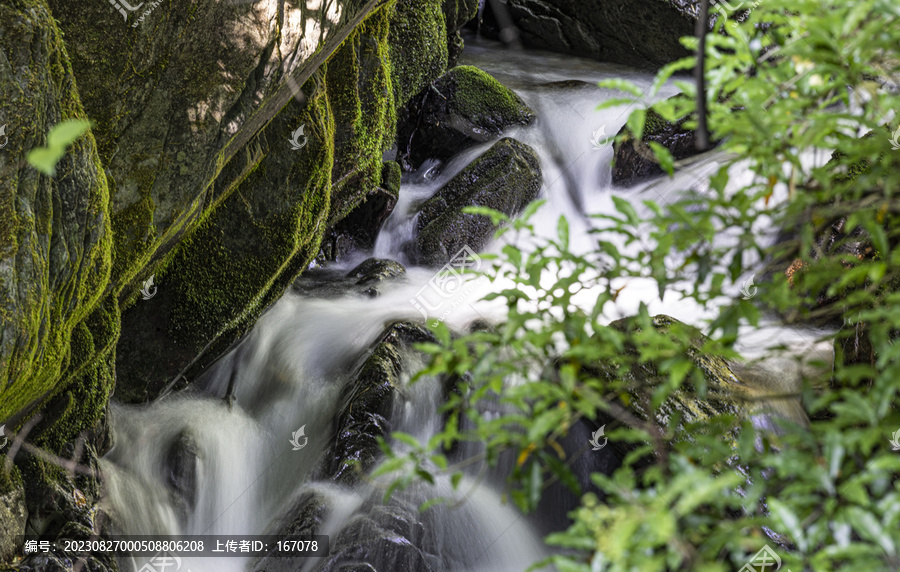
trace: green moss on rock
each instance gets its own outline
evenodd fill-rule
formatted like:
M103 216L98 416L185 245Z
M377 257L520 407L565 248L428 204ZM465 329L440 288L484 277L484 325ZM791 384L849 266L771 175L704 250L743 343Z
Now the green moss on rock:
M390 10L382 9L375 13L354 32L328 62L326 76L328 98L334 116L335 128L332 203L329 219L330 225L346 216L363 198L367 193L380 185L383 152L393 144L396 127L396 107L391 69L386 63L389 57Z
M400 159L408 169L418 168L427 159L446 160L467 147L500 137L504 130L516 125L528 125L536 116L519 96L485 72L473 66L459 66L450 70L418 95L401 114L401 124L398 130L398 146L400 150Z
M9 143L0 159L0 172L15 171L0 178L0 204L14 209L5 220L2 234L16 238L4 240L0 271L0 315L2 319L0 345L0 419L6 419L56 390L70 357L70 334L95 306L105 290L110 275L112 238L109 220L109 196L107 182L91 132L78 139L58 163L56 177L46 177L29 167L19 168L29 150L45 143L46 134L53 125L69 118L85 118L62 36L43 0L24 0L0 6L0 23L4 31L0 45L10 65L0 76L0 90L11 95L0 102L0 115L6 117L11 128Z
M391 18L389 39L392 82L394 89L394 99L398 107L406 104L410 99L446 71L448 61L447 28L444 18L441 0L395 0L394 13Z
M428 45L433 34L446 34L438 1L424 7L397 0L378 9L349 36L327 62L302 88L307 97L303 105L293 100L248 146L260 157L255 167L227 176L234 189L203 217L196 230L189 230L176 248L154 268L159 293L149 301L139 300L125 312L117 365L120 381L116 396L126 402L143 401L156 395L189 364L185 377L189 381L251 326L263 309L275 300L316 255L326 229L344 218L383 183L383 153L394 143L397 98L409 85L418 88L442 74L446 56L421 62L421 53L433 54ZM300 150L292 150L285 139L302 124L310 142ZM406 38L402 54L396 53L398 38Z
M534 118L534 114L516 94L487 73L477 67L465 65L450 70L436 85L439 90L446 85L453 94L453 111L461 114L480 127L486 127L497 133L508 126L515 124L528 124Z

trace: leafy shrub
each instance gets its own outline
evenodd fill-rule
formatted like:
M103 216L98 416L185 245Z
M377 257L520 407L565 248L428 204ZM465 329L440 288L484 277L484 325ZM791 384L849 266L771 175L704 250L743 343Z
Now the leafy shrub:
M623 465L611 475L593 474L592 481L605 495L585 494L568 530L548 536L547 543L567 549L550 559L561 571L737 570L767 543L783 558L782 570L900 570L900 452L892 451L890 437L899 428L900 344L893 343L900 328L898 190L900 186L900 131L893 110L900 110L900 7L892 0L764 0L737 19L720 17L707 40L706 82L710 136L724 159L706 190L690 190L666 204L645 200L646 217L620 198L589 253L571 253L567 222L561 218L557 239L536 242L533 252L507 244L489 277L505 287L492 296L504 300L509 314L500 326L455 338L441 325L434 327L440 343L421 346L432 359L421 375L451 376L462 380L445 405L445 431L405 456L390 452L386 469L411 468L396 484L462 470L443 455L458 441L484 441L487 461L495 462L502 451L514 450L516 461L508 492L522 510L534 509L548 483L558 479L581 493L559 441L579 419L614 419L609 438L622 447ZM798 398L806 415L783 420L777 432L753 427L753 399L741 393L737 407L712 415L660 414L681 393L707 401L719 393L702 365L714 356L738 359L733 346L741 325L757 326L771 314L787 325L823 324L835 348L835 363L823 377L805 379L787 396ZM661 329L643 304L629 327L609 323L602 310L619 297L622 278L651 278L662 293L679 294L706 307L728 295L703 335L675 323ZM687 97L659 102L652 108L670 122L695 113L696 85L675 75L694 66L692 57L663 68L648 95L623 80L606 83L631 95L603 105L634 105L628 124L638 137L654 91L672 78ZM765 277L752 301L733 297L735 284L751 269ZM511 412L487 419L477 413L479 403L498 395ZM758 238L759 227L770 224L787 231L775 246ZM532 232L528 215L506 223L498 234ZM679 167L663 147L654 146L660 165L670 172ZM696 38L685 38L685 46L696 48ZM591 304L577 302L590 292Z

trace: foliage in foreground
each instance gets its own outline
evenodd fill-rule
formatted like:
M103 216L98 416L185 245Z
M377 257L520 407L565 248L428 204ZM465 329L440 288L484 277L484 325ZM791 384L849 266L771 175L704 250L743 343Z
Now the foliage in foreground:
M736 570L767 543L783 558L782 570L900 570L900 451L891 451L890 436L899 428L900 344L892 343L900 330L900 205L894 195L900 187L900 146L892 110L900 112L900 6L889 0L768 0L757 5L742 23L721 19L708 39L706 81L711 137L730 158L712 177L708 190L687 193L666 205L646 200L649 216L644 218L622 199L589 253L570 252L566 220L560 220L558 238L541 243L530 253L507 245L490 278L508 286L494 296L506 301L509 319L497 328L454 338L441 325L435 329L441 343L422 347L432 358L423 374L459 377L460 389L445 406L446 428L426 446L417 445L409 455L391 453L385 468L410 467L422 478L458 471L443 454L459 441L484 441L489 463L511 448L516 458L509 496L524 510L534 509L548 482L558 479L582 493L559 443L578 419L611 419L610 441L625 445L625 464L611 475L593 474L592 479L604 498L585 493L570 530L549 536L548 543L568 549L552 559L560 571ZM756 298L723 305L696 351L733 358L737 328L775 314L787 325L815 324L829 326L836 350L835 368L821 379L806 379L795 389L810 422L784 423L779 435L757 430L744 416L724 414L687 423L681 416L652 414L685 387L704 397L711 390L688 349L698 336L685 328L656 329L643 306L632 329L611 327L602 310L619 296L623 277L654 279L660 292L677 292L704 305L725 295L763 259L770 266ZM636 104L628 125L639 138L649 95L621 80L607 84L632 95L608 105ZM668 100L653 108L670 121L693 112L697 87L690 81L675 81L688 98ZM759 242L754 231L769 223L792 232L775 248ZM500 417L483 418L477 406L498 394L509 409ZM660 71L654 89L695 64L690 57ZM500 233L531 232L527 216L507 223ZM654 147L661 164L670 170L673 162L664 149ZM735 190L734 174L749 171L755 175ZM632 373L651 366L654 383ZM651 414L634 414L644 398ZM831 161L809 162L815 152ZM577 299L591 289L588 305Z

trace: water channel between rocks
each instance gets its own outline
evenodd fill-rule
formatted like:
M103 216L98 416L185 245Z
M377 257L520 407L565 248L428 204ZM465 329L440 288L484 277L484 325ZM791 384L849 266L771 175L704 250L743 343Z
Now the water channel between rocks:
M317 287L314 278L300 278L307 286L290 289L259 321L241 345L198 381L190 392L172 394L147 406L113 405L114 447L102 462L111 511L126 534L245 535L275 533L287 522L301 522L300 513L307 509L318 534L327 534L341 558L255 561L245 558L192 559L183 554L182 570L202 571L253 570L336 570L348 562L371 563L379 571L431 568L435 570L523 570L548 554L540 537L563 523L565 504L544 503L536 515L525 517L502 498L503 465L485 478L474 465L455 494L447 481L412 486L383 507L384 481L363 478L348 486L323 477L321 467L335 436L335 418L341 414L345 390L389 324L397 321L423 323L423 315L414 303L435 276L435 269L412 266L401 247L414 236L416 207L492 144L486 143L460 152L435 176L430 161L403 179L398 203L377 238L374 252L357 252L321 276L341 276L368 257L396 260L408 267L404 278L381 282L374 298L351 288L343 293ZM611 187L611 138L628 119L625 107L596 111L597 104L616 95L595 85L602 78L625 77L645 87L653 81L650 74L569 57L475 45L467 47L460 62L479 66L520 95L538 116L532 124L503 133L532 147L540 157L543 182L539 197L547 201L534 219L540 236L554 236L560 214L570 221L573 251L591 248L589 213L613 213L613 195L624 197L639 210L647 197L662 203L676 199L679 189L702 187L716 167L714 156L683 170L674 179L657 179L625 190ZM442 388L436 379L424 379L399 391L388 416L389 426L425 441L439 429ZM661 300L652 281L631 280L605 316L609 321L635 313L642 300L653 314L663 313L700 327L713 310L670 297ZM488 290L502 286L474 279L440 300L440 307L427 316L462 330L474 320L501 320L501 307L479 301ZM772 328L740 346L750 354L759 353L762 336L771 344L786 342L805 352L814 334ZM418 513L416 507L429 498L457 495L465 501ZM413 352L403 352L402 382L422 363ZM231 408L222 398L232 377L236 380L236 400ZM289 440L301 426L307 443L296 451ZM122 562L138 571L144 561ZM674 88L665 88L661 96L674 95ZM583 293L586 306L591 302L590 292Z

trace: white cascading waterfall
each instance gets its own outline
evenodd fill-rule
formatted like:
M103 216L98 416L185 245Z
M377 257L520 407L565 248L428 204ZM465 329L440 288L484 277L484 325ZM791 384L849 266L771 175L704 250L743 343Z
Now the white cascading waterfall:
M310 480L309 473L331 440L340 393L387 324L399 320L424 321L412 301L434 276L435 270L408 266L406 279L385 282L378 297L347 296L320 298L289 292L262 317L240 347L221 360L193 390L143 406L112 406L114 447L101 462L107 488L106 504L124 534L262 534L300 495L313 491L328 499L328 513L319 531L334 538L383 494L377 483L366 482L352 489ZM539 236L555 236L557 218L564 214L570 222L572 250L584 252L592 246L590 213L613 212L612 194L625 198L642 211L641 201L648 198L664 203L675 199L681 189L702 187L717 165L714 154L679 172L674 179L662 178L627 189L613 189L610 182L611 142L595 140L614 136L627 120L627 109L594 110L598 103L617 94L595 87L598 80L622 76L648 87L654 77L621 67L541 53L517 52L468 46L463 62L477 65L517 92L539 116L533 125L505 133L531 146L540 156L544 182L540 197L548 201L534 219ZM441 531L430 547L439 557L435 570L523 570L547 554L536 529L502 498L500 491L467 475L459 490L468 496L457 508L437 507L422 515L423 524ZM374 253L360 253L335 268L347 270L371 255L407 263L399 247L413 236L415 205L431 195L490 145L486 144L464 151L435 176L428 165L404 178L398 203L377 239ZM607 321L634 314L640 302L648 304L651 314L664 313L699 327L715 310L667 295L663 300L650 280L631 279L616 304L604 311ZM391 426L425 440L438 429L440 389L434 380L424 380L408 388L396 402ZM462 328L475 319L502 320L502 306L480 302L483 293L503 286L478 279L460 288L457 298L444 300L440 316L451 328ZM813 344L817 332L791 330L772 325L769 331L743 341L739 350L759 354L765 344L790 343L798 353L818 351L825 362L829 352ZM166 469L179 447L193 454L196 486L188 502L172 494L172 476ZM182 571L246 571L251 564L248 558L191 559L184 554ZM439 478L435 485L419 484L404 493L410 502L453 495L450 485ZM221 398L234 371L238 383L232 408ZM295 451L288 440L301 425L309 443ZM759 234L774 239L773 229L760 220ZM302 570L315 570L318 559L309 559ZM581 293L586 304L591 304L591 292ZM675 91L666 87L660 96L671 96ZM144 561L132 562L137 571Z

